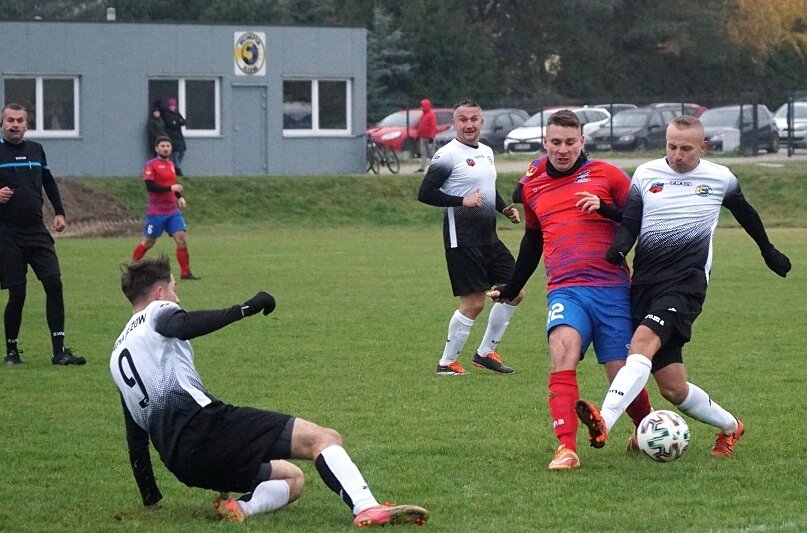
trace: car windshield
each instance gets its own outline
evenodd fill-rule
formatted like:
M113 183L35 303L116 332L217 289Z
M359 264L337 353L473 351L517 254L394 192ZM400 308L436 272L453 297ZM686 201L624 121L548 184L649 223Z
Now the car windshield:
M618 113L612 118L614 128L623 127L640 127L645 124L648 114L647 112L626 110ZM603 125L603 127L610 127L610 120Z
M378 123L379 127L407 127L407 111L400 111L387 116ZM408 122L410 126L413 126L421 116L422 111L418 110L413 110L408 112L409 116Z
M528 127L545 126L548 119L552 114L559 109L552 109L550 110L545 110L541 112L537 113L524 122L522 126Z
M807 119L807 104L803 105L799 104L795 104L793 107L794 118L799 119ZM779 108L775 114L776 118L787 119L787 115L788 107L786 103Z
M732 107L728 108L716 108L705 111L699 118L704 127L738 127L739 121L739 107ZM752 110L749 105L748 108L744 109L744 113L749 113L749 117Z

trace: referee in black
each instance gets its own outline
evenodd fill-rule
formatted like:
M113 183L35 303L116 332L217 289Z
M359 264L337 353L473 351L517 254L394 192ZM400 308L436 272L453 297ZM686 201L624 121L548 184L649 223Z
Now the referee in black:
M0 288L8 290L9 296L4 315L6 346L5 364L17 365L22 363L18 341L26 292L27 268L30 264L46 293L46 315L52 343L52 364L57 365L84 365L87 361L64 346L64 303L60 269L53 239L43 222L43 188L54 209L55 215L51 229L60 233L66 226L65 215L57 185L48 167L44 150L41 144L23 139L27 129L27 110L19 104L9 103L4 106L0 115L0 127L2 134L0 141Z

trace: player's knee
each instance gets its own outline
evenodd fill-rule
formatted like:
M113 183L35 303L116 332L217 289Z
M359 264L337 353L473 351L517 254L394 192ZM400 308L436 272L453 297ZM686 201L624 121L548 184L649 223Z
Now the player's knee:
M302 493L304 488L304 475L302 470L294 464L289 463L290 465L290 475L285 479L289 487L289 503L290 503L298 499Z
M7 305L11 307L20 307L24 304L26 297L26 284L23 284L11 286L8 289L8 301Z
M320 440L323 448L334 445L341 446L343 445L342 437L336 430L329 428L321 428Z
M460 309L460 313L464 316L472 320L474 320L480 315L484 308L484 303L485 303L483 299L476 300L466 301L462 303Z
M58 296L62 294L63 287L60 275L56 274L57 275L50 275L45 277L41 280L44 290L46 294L54 296Z
M512 306L513 305L516 306L523 300L525 296L525 293L522 289L515 298L510 302Z
M674 383L666 384L658 383L660 394L668 401L674 405L678 406L685 400L688 392L686 382L682 384Z

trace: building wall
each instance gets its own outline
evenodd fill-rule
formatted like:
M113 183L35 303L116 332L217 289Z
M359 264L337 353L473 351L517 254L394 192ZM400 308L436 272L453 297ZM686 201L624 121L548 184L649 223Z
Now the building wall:
M80 76L80 110L78 138L28 136L44 144L53 173L62 176L139 176L147 156L145 128L149 108L148 87L149 78L203 76L220 78L220 136L205 138L186 136L187 150L182 167L186 175L215 175L254 174L282 175L365 172L366 162L365 141L366 117L366 30L359 28L274 27L227 25L98 23L0 22L0 75ZM291 78L331 78L351 79L350 133L333 136L289 136L283 134L283 80ZM266 66L265 76L236 76L234 65L234 33L240 31L265 32ZM244 155L254 157L265 149L266 170L243 171Z

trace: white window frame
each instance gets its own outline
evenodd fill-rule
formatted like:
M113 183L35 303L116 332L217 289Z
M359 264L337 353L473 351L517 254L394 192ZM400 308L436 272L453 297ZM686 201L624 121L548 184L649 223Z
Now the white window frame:
M34 117L37 128L28 130L25 136L33 138L75 138L79 137L80 111L79 98L80 76L74 75L46 75L24 74L15 74L2 77L4 81L8 79L35 79L35 94L36 108ZM44 94L43 83L45 79L50 80L73 80L73 105L74 129L56 130L44 130L45 118Z
M183 125L183 135L187 138L204 138L217 137L221 136L221 78L213 76L176 77L174 76L169 77L155 76L147 78L150 81L177 81L177 110L187 121L186 104L186 81L212 81L214 84L214 113L215 129L190 129Z
M311 102L312 112L311 122L312 124L310 129L283 129L283 137L341 137L350 136L352 129L352 78L318 78L317 79L288 77L282 79L282 83L289 81L309 81L311 84ZM346 122L346 128L342 129L320 129L319 124L319 81L330 82L344 82L346 85L346 100L345 104ZM282 109L281 111L281 123L282 121Z

